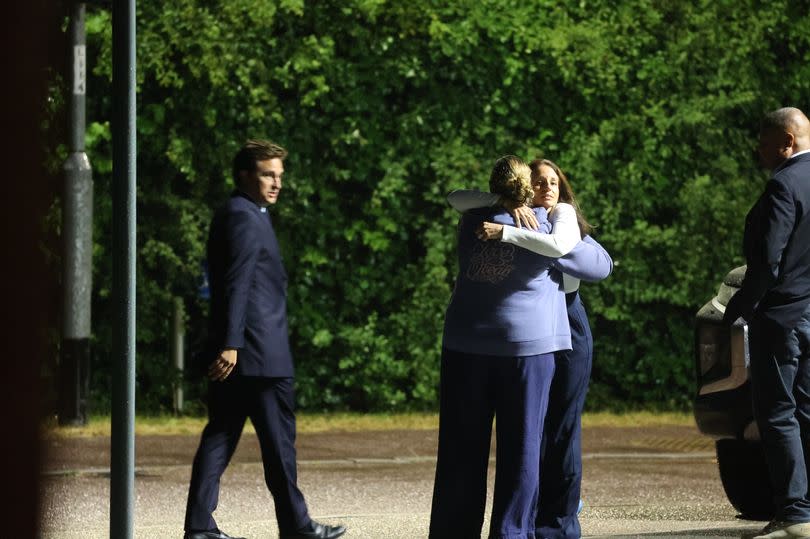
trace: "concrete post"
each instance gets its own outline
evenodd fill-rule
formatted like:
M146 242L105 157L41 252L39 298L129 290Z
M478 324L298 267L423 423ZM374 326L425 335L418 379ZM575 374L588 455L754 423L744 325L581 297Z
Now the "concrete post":
M172 329L172 349L171 347L172 364L175 368L177 373L182 376L184 369L184 306L182 298L175 296L173 306ZM173 397L173 409L175 414L182 413L184 405L184 398L182 378L175 383Z
M62 228L63 252L62 337L60 351L58 419L61 425L84 425L87 420L87 397L89 390L89 371L91 324L93 192L92 169L85 151L86 69L85 36L85 4L76 2L72 9L70 24L72 67L70 103L69 154L63 167L64 173L63 224Z

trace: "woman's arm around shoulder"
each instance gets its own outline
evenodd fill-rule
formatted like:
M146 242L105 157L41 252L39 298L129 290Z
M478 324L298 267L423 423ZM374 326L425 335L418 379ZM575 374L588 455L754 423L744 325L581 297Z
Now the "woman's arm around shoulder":
M602 280L609 276L613 269L613 262L608 252L595 240L591 236L586 236L566 256L556 259L552 264L565 274L589 282L594 282Z
M495 206L499 201L499 196L492 193L474 190L462 189L452 191L447 196L447 201L454 209L460 212L464 212L471 209Z
M559 203L549 214L549 219L552 225L551 234L542 234L529 230L506 227L503 232L502 241L510 243L545 256L557 258L565 255L573 249L580 240L580 232L575 209L569 203Z

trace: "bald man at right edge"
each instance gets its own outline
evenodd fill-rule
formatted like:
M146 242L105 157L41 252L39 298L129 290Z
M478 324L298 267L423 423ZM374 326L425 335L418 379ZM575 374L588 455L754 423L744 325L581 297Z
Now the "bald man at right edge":
M746 217L743 245L747 268L740 290L730 300L724 315L724 323L731 324L741 317L749 324L750 372L754 416L760 432L774 494L775 518L755 537L769 539L810 537L810 499L808 495L808 470L810 466L810 121L799 109L787 107L768 113L762 120L758 149L762 165L773 171L764 191Z

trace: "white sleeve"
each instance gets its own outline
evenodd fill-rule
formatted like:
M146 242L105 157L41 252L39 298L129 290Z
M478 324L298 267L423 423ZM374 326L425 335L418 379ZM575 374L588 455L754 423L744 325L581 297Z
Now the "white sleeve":
M447 195L447 201L456 211L463 212L471 209L495 206L499 201L499 195L481 191L461 189L453 191Z
M562 274L563 280L563 286L565 293L573 292L579 289L580 283L580 279L569 275L565 273Z
M501 241L510 243L542 255L557 258L565 255L572 250L581 238L575 210L569 203L558 203L550 215L550 221L552 225L552 230L550 234L543 234L529 229L504 226Z

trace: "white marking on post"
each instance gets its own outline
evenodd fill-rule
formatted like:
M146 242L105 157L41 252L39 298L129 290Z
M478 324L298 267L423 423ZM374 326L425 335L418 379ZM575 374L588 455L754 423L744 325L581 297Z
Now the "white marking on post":
M74 60L73 65L74 69L73 88L73 95L85 95L86 91L86 49L85 45L76 45L74 48Z

